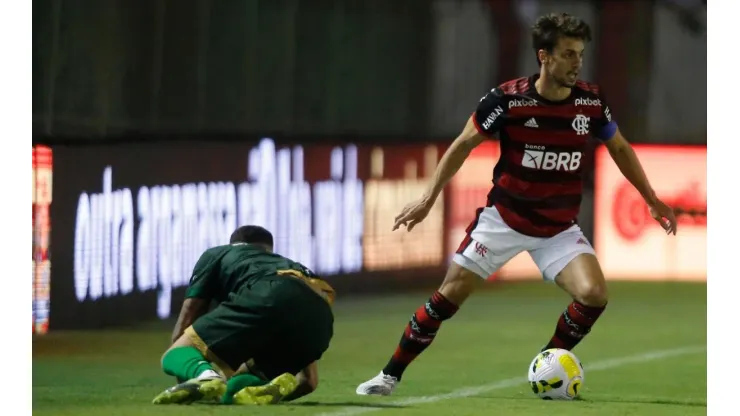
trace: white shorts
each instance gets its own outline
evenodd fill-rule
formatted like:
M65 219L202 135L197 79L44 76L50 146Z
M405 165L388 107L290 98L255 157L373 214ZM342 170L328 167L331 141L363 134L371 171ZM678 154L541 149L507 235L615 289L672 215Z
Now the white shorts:
M523 251L527 251L542 274L545 280L551 281L577 256L584 253L595 254L594 250L577 224L550 238L541 238L524 235L510 228L504 221L495 207L485 207L480 214L474 228L466 238L466 242L453 257L453 261L459 265L479 275L483 278L487 278L501 268L504 264Z

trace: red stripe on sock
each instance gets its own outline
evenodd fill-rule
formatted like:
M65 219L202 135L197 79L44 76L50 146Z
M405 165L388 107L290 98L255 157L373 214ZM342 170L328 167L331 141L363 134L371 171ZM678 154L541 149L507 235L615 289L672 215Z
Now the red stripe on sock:
M570 326L568 325L563 316L564 315L561 315L557 323L557 328L566 334L570 332L571 330Z
M407 365L413 361L418 355L417 353L408 352L404 350L399 347L398 346L393 355L392 359L397 362L403 364Z
M415 313L418 324L428 328L434 329L438 329L441 325L441 321L437 320L433 318L428 314L424 305L422 305Z
M420 353L416 351L410 351L403 348L404 342L401 342L397 347L392 357L392 361L406 365L413 361ZM412 330L410 325L407 325L404 331L403 336L403 341L410 341L415 342L411 334Z
M590 327L599 317L605 308L605 306L599 307L590 307L574 301L568 307L568 312L570 317L576 325Z
M553 337L551 341L551 345L552 344L554 348L566 349L570 349L566 342L557 337Z
M448 313L450 315L456 313L459 308L458 306L451 302L438 291L436 291L432 296L431 300L432 304L435 308L439 308L443 311Z

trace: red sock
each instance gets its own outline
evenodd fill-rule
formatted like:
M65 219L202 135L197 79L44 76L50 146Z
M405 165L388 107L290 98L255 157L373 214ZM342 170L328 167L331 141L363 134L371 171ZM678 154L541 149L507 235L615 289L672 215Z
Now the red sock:
M458 306L453 304L437 291L432 296L426 304L419 307L407 325L395 352L386 366L383 370L384 373L400 379L407 366L432 343L443 321L452 317L458 311Z
M574 300L561 315L558 321L555 332L549 343L542 349L559 348L569 350L573 349L590 331L592 326L604 310L606 306L593 307L584 305Z

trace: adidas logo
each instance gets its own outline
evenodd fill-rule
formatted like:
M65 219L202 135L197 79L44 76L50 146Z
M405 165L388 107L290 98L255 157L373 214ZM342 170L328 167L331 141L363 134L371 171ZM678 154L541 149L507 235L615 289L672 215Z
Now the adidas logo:
M526 122L525 121L524 126L532 128L538 128L538 124L537 124L535 119L533 117Z

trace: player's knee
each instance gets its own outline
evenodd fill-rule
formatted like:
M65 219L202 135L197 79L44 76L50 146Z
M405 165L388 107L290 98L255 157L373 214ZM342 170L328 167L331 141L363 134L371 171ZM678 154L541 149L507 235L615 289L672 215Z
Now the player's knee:
M184 334L174 342L162 355L160 361L161 364L164 365L165 357L176 348L192 346L190 340Z
M460 306L480 284L482 284L483 279L473 272L453 263L447 273L445 279L439 289L439 291L444 297L455 305Z
M579 287L578 293L575 294L576 300L585 305L596 307L605 306L608 302L608 293L605 281L587 281Z
M167 349L162 355L160 359L160 364L164 369L165 365L165 358L171 350L171 348L169 349Z

